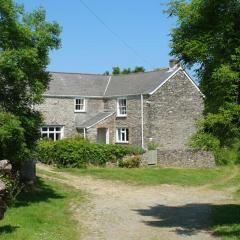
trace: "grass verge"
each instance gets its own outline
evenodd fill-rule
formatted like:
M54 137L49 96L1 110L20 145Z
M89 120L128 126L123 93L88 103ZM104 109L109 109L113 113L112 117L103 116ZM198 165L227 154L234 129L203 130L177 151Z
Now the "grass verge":
M231 173L231 168L223 168L205 169L188 169L166 168L145 168L133 169L111 168L95 168L79 169L73 168L59 169L56 171L62 171L71 173L79 176L90 175L94 177L102 179L123 181L128 183L146 185L172 184L179 185L192 186L196 186L203 185L208 183L217 182L222 177Z
M219 237L223 240L235 240L240 239L240 171L239 167L235 167L235 171L237 170L234 177L231 178L224 182L225 183L218 184L214 187L223 191L231 191L233 195L233 201L230 202L232 203L227 203L219 205L216 205L212 206L212 217L213 225L212 229L215 235Z
M13 207L9 208L6 213L5 218L0 223L0 231L1 239L8 240L16 239L19 240L74 240L79 239L80 232L78 228L78 224L72 217L72 213L70 209L70 204L75 204L79 205L84 198L82 193L66 186L55 183L55 182L43 180L42 178L38 178L38 186L34 191L21 193L18 197L16 202Z

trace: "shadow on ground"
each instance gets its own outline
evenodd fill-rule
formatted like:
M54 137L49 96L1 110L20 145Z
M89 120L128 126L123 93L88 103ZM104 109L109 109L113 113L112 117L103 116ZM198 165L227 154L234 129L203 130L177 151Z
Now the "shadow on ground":
M51 186L45 183L42 179L38 177L36 182L36 186L32 189L26 192L27 191L24 191L18 195L16 201L13 206L15 208L27 206L31 204L45 201L45 202L50 200L51 199L59 199L64 198L64 196L57 193L54 190Z
M16 231L16 229L20 227L17 226L5 225L4 226L0 226L0 234L7 233L11 233L15 231Z
M214 231L214 235L224 237L230 237L234 239L240 239L240 204L227 204L225 205L213 205L212 207L213 225Z
M188 204L181 206L174 206L158 205L150 207L147 209L134 209L137 213L143 216L155 218L150 220L145 220L144 223L148 225L153 227L166 228L174 228L173 231L180 235L186 235L191 236L196 234L202 231L212 231L214 236L219 236L223 237L225 236L240 237L240 205L236 204L217 205L207 204Z

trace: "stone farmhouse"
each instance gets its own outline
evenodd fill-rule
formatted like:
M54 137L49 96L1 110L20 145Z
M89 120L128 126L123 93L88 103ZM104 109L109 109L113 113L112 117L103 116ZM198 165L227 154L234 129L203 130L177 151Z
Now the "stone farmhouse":
M52 81L50 82L49 89L44 93L45 102L36 108L41 111L45 119L45 124L41 129L41 135L56 140L73 135L80 134L89 139L90 141L103 144L130 144L136 146L140 146L146 149L149 142L157 143L159 148L168 150L185 149L190 136L196 131L194 122L202 116L203 106L203 96L198 87L185 71L179 65L175 60L170 60L169 68L166 68L155 71L125 75L106 76L102 75L73 73L62 73L52 72Z

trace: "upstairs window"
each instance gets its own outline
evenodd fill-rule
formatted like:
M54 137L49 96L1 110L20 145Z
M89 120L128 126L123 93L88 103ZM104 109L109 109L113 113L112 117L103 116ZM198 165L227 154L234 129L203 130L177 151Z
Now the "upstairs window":
M129 129L127 128L118 128L116 132L116 134L117 138L116 138L118 143L128 143L129 141Z
M85 99L83 98L76 98L75 101L75 112L85 112Z
M127 99L125 98L119 98L117 101L117 116L122 117L127 116Z
M54 141L59 140L63 138L63 127L59 126L45 126L41 128L41 137L44 138L52 139Z

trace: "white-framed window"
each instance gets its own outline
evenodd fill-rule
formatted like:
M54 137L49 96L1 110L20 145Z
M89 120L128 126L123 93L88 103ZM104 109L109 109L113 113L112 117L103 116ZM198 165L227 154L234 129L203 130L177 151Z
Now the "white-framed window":
M41 128L41 136L42 138L46 138L51 139L55 141L62 139L64 136L64 128L61 126L44 126L42 127Z
M123 117L127 116L127 99L125 98L121 98L117 99L117 116L122 117Z
M75 98L74 106L75 112L85 112L86 110L86 100L83 98Z
M129 129L127 128L117 128L116 133L116 139L118 143L128 143L129 141Z

